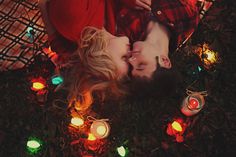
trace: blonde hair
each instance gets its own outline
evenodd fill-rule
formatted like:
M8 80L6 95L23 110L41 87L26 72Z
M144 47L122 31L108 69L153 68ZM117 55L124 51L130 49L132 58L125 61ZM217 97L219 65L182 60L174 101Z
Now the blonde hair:
M73 57L72 58L73 65L70 77L73 77L69 91L68 99L69 105L74 107L78 110L84 110L88 109L93 102L93 98L95 93L103 101L108 91L116 96L121 96L125 92L120 88L119 81L118 72L117 68L109 54L106 50L108 43L104 36L104 30L99 29L92 27L86 27L81 34L81 38L78 44L78 48Z

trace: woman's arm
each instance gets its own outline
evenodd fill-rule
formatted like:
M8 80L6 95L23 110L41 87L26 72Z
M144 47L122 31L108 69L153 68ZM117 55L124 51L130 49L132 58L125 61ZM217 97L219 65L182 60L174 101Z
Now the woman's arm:
M38 5L41 12L43 21L45 25L47 33L48 33L49 38L51 37L55 34L56 30L55 29L51 23L49 19L47 8L47 7L49 0L39 0Z

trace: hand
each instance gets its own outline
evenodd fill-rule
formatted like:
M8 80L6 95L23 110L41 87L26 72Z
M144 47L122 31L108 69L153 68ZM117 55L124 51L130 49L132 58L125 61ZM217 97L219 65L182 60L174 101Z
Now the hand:
M151 0L135 0L135 9L140 10L147 9L145 10L151 11L151 6L150 8L151 4Z

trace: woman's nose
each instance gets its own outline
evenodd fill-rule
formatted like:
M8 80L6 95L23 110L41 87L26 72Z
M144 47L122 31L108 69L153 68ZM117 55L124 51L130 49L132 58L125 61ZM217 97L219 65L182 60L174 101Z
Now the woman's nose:
M122 36L119 38L122 38L126 45L127 43L129 45L130 44L129 39L127 36Z

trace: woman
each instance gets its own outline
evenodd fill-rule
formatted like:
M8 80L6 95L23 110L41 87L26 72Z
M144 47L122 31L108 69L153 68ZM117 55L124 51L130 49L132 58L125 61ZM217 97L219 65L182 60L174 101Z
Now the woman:
M104 98L106 92L108 91L119 96L122 92L118 86L119 83L122 78L127 75L128 69L127 57L129 56L129 40L126 36L121 37L117 37L111 34L115 32L114 7L112 0L69 0L65 2L64 0L50 0L47 4L46 0L40 0L39 4L46 27L52 46L59 48L57 51L61 56L68 56L73 49L75 42L77 50L76 50L72 57L73 65L72 71L69 77L71 80L71 87L69 91L69 104L74 106L79 110L87 109L93 103L93 93L96 92L100 97ZM149 0L140 0L135 1L131 0L122 0L128 4L131 2L137 3L137 9L144 8L151 4ZM148 5L144 2L148 1Z

